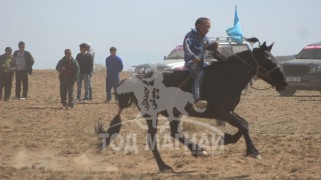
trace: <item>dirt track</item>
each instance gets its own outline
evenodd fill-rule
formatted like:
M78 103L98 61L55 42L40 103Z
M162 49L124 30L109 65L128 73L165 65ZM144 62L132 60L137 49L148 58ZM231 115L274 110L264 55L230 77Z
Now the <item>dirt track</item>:
M94 126L99 120L107 126L117 110L116 103L104 104L105 92L105 72L95 73L93 83L94 101L84 104L77 104L74 110L62 110L59 95L59 82L55 71L37 70L30 78L30 98L26 100L11 100L7 103L0 101L0 163L0 179L112 179L116 178L127 179L145 178L150 179L161 179L165 178L178 179L196 178L211 179L220 178L261 179L321 179L321 129L321 94L317 92L300 91L293 97L280 97L276 91L272 89L261 91L250 89L247 95L242 96L241 102L236 111L249 122L251 134L255 144L261 153L262 159L258 160L245 157L245 143L243 138L235 144L225 146L221 153L210 153L209 157L195 158L181 147L177 150L164 149L160 151L164 161L175 169L176 173L166 174L160 174L151 152L145 149L144 139L146 131L139 126L133 120L138 112L135 108L128 108L123 114L123 120L129 122L123 124L121 131L124 138L129 134L137 135L138 152L126 152L122 149L118 151L110 148L98 154L96 146L99 142L94 132ZM188 125L184 130L188 133L205 131L201 128ZM261 88L268 87L266 83L259 80L254 83L255 87ZM236 132L230 125L223 127L218 127L221 131ZM214 126L216 121L207 119L194 119ZM122 78L128 77L127 73L123 73Z

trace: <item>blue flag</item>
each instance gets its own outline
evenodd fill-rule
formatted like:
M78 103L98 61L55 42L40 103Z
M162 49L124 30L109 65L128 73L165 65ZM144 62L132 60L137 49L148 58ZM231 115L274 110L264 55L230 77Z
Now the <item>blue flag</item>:
M237 10L237 6L236 4L235 9L234 26L227 29L226 31L227 35L233 39L238 43L242 43L243 41L243 33L240 27L240 26Z

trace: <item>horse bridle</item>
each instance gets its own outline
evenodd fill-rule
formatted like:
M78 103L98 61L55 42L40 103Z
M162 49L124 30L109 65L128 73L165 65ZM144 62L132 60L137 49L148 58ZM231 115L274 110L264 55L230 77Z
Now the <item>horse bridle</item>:
M270 73L271 73L276 70L280 68L280 66L277 66L273 68L270 70L268 70L260 65L257 61L254 55L253 54L252 50L251 53L252 58L256 65L256 68L254 67L249 63L237 55L236 54L234 55L244 63L248 65L251 69L252 70L254 71L256 75L260 75L268 79L272 82L273 82L271 78L269 77ZM264 71L266 72L261 74L260 69Z

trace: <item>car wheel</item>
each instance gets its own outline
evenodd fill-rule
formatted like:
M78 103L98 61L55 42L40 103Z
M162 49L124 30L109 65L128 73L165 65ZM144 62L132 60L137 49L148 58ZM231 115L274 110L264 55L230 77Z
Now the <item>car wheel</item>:
M286 88L285 90L281 91L279 91L279 94L282 96L287 96L285 97L293 96L295 94L296 90L292 88Z

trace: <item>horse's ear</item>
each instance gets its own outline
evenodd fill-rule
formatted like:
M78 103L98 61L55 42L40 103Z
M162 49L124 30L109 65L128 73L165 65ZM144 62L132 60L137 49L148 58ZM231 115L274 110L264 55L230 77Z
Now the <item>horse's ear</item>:
M270 52L274 44L273 42L271 45L267 47L267 51Z
M263 42L263 43L260 48L262 49L266 49L267 48L266 43L267 42Z

